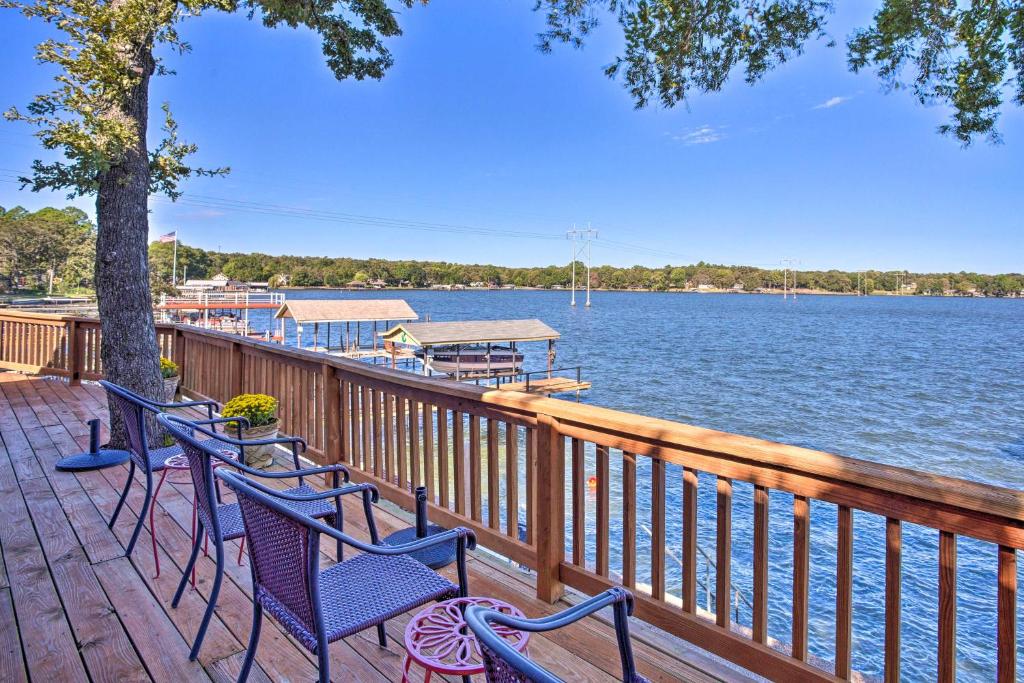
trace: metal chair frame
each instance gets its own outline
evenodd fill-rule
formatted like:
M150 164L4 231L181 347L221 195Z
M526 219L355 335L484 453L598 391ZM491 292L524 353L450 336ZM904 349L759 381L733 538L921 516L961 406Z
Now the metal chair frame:
M133 421L135 425L129 425L129 451L130 455L128 476L115 509L107 526L112 529L118 518L126 500L137 468L142 469L145 473L146 491L142 509L125 552L126 556L131 554L139 537L152 501L154 491L153 472L164 469L163 461L154 463L150 455L149 436L146 421L146 411L155 415L166 409L206 406L208 418L204 423L211 424L224 421L213 417L214 411L220 407L215 401L156 402L109 381L101 380L98 382L106 391L135 406L134 414L128 414L122 409L122 416L126 422ZM142 438L138 442L133 436L133 431Z
M377 492L365 484L341 487L340 483L349 483L349 472L343 465L334 465L277 472L262 471L226 457L215 448L217 442L234 445L242 449L262 442L233 439L179 416L163 413L157 416L158 423L178 441L187 456L190 449L200 453L203 476L200 480L193 471L193 481L205 481L205 490L195 487L195 494L203 503L197 507L202 511L193 540L193 547L172 601L172 607L177 607L197 561L200 546L204 537L212 539L215 547L216 571L206 610L190 653L190 659L196 660L217 602L225 568L224 541L245 537L242 533L224 534L219 513L219 493L214 475L214 457L220 465L229 466L250 476L271 479L297 478L301 484L306 476L321 474L326 478L330 475L334 501L334 507L321 513L340 531L343 527L342 495L361 493L371 537L377 543L378 536L372 513L372 500ZM280 495L289 495L289 500L298 501L323 500L324 496L295 495L280 491ZM208 437L202 440L196 438L196 432ZM342 544L338 542L339 557L342 550ZM208 525L201 519L208 515ZM194 466L190 456L190 467Z
M613 609L615 629L622 667L622 680L628 683L640 683L647 680L637 674L629 634L628 619L633 613L633 595L623 588L614 587L559 613L536 619L522 619L498 611L470 605L465 614L466 623L478 640L485 663L488 683L503 683L507 681L528 681L532 683L563 683L561 679L532 661L526 656L513 648L491 628L491 624L498 624L512 629L534 633L551 631L574 623L610 605ZM499 667L506 670L498 672Z
M475 534L462 526L422 539L401 545L391 546L364 543L341 531L298 513L286 504L288 500L305 500L336 496L338 489L324 491L314 496L289 496L220 467L213 474L235 492L241 502L243 498L306 527L309 533L305 567L306 599L311 607L316 643L314 647L306 646L318 656L319 682L326 683L330 680L328 649L329 640L325 628L324 606L320 595L320 560L319 541L321 536L326 535L365 554L396 557L454 540L456 544L456 558L458 579L457 594L462 597L468 596L468 577L465 552L476 547ZM255 536L246 521L246 539L250 549L250 565L253 581L253 624L245 659L242 665L238 681L242 682L247 679L258 645L263 612L263 590L252 555L265 541ZM380 646L386 647L386 639L382 622L377 624ZM372 492L371 499L377 501L377 489L371 485L367 485ZM436 598L430 597L410 606L409 610ZM368 628L375 623L369 620L363 628ZM247 508L243 506L243 520Z

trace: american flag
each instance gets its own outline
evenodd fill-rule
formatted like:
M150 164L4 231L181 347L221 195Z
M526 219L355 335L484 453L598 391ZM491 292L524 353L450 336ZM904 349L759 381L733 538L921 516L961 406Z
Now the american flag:
M176 242L176 230L166 234L159 237L159 242L164 243Z

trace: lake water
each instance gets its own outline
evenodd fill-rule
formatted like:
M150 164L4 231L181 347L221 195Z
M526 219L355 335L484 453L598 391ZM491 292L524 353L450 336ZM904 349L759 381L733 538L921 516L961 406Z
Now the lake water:
M560 332L557 365L582 365L594 388L581 397L585 402L876 461L1016 488L1024 486L1024 300L801 296L795 301L774 296L594 292L592 308L569 307L569 292L529 291L365 292L287 291L288 298L404 297L420 315L436 320L540 318ZM905 524L904 537L902 662L904 680L935 679L937 630L937 533ZM992 680L995 675L996 554L992 545L959 539L958 655L961 680ZM877 676L882 668L884 561L884 519L855 513L854 669ZM815 503L812 507L810 652L828 660L834 647L836 507ZM772 493L770 527L770 636L789 642L792 547L792 496ZM752 488L737 482L734 493L733 582L742 594L751 595ZM699 542L714 556L714 478L701 479ZM679 469L668 467L668 546L675 550L681 544ZM650 515L644 480L650 473L642 465L638 473L638 520ZM544 345L529 345L527 369L544 368ZM668 588L678 595L681 572L669 558ZM643 529L638 532L638 558L650 557ZM750 625L749 609L741 604L739 622ZM640 564L637 579L643 581L650 567Z

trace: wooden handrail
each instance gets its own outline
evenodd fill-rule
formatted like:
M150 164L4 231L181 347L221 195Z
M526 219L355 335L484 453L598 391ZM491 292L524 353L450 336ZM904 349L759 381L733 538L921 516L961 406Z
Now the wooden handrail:
M445 526L471 526L482 544L536 571L538 596L553 602L567 585L590 593L620 583L637 591L637 616L760 675L783 680L832 680L851 678L855 510L881 516L885 524L885 678L897 680L900 668L902 522L917 524L939 531L937 679L950 681L955 673L956 593L956 539L963 535L993 544L992 560L999 575L996 648L999 680L1014 680L1016 669L1016 551L1024 548L1024 492L797 447L574 402L453 382L185 325L161 325L161 349L177 359L186 391L222 401L240 392L264 392L277 396L282 430L307 439L310 457L321 462L345 462L354 480L375 483L384 497L411 510L415 485L428 486L432 519ZM21 362L7 356L54 343L53 329L71 337L70 350L42 370L71 377L94 378L98 372L98 320L61 316L0 312L0 364ZM835 658L831 673L809 661L810 546L815 543L811 514L813 500L837 506ZM794 495L793 508L773 512L792 516L793 550L791 648L787 654L771 644L767 631L769 572L769 494L773 489ZM753 485L753 593L750 635L735 632L729 605L734 486ZM715 603L713 613L704 613L696 603L697 528L701 525L697 503L700 472L717 480ZM682 592L675 598L667 588L664 546L668 516L682 514ZM650 563L637 559L638 495L650 498ZM669 489L681 496L682 510L666 510ZM621 510L609 506L613 479L621 495ZM583 494L591 472L596 480L596 501ZM591 514L596 518L597 539L585 538ZM682 476L667 477L668 464L682 466ZM613 528L621 531L619 548L610 544ZM637 571L650 566L650 586ZM12 345L4 327L9 321L16 338ZM641 478L637 463L651 461Z

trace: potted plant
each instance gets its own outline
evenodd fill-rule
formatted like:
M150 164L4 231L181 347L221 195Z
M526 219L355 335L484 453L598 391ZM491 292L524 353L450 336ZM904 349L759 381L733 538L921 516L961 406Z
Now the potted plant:
M168 358L160 357L160 367L163 381L165 400L172 403L176 395L180 379L178 365Z
M271 439L277 436L279 423L276 413L278 403L274 397L263 394L241 394L233 398L225 404L221 413L222 417L242 417L246 421L241 423L241 435L244 440L260 440ZM245 463L252 467L265 468L272 462L275 445L271 444L245 448Z

